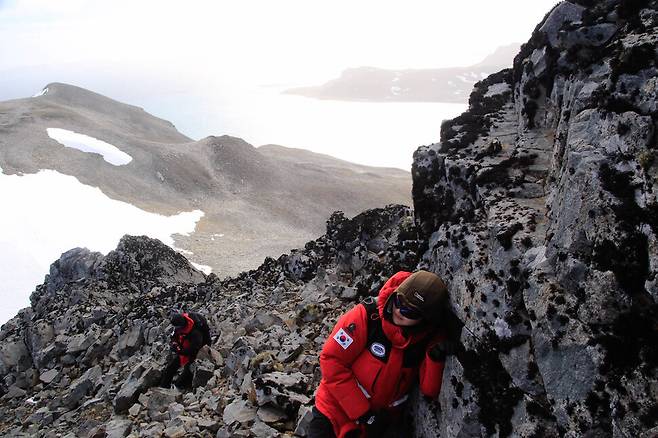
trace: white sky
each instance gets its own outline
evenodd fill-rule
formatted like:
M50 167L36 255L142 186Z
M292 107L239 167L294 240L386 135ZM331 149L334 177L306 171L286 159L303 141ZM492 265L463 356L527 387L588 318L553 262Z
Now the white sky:
M312 83L335 76L345 68L366 65L388 68L415 68L469 65L479 61L499 46L527 40L535 26L556 1L552 0L463 0L459 1L417 0L396 1L376 0L335 0L328 2L301 0L199 0L186 2L165 0L8 0L0 1L0 71L18 67L67 63L110 64L157 71L166 76L189 76L201 78L229 76L256 81Z

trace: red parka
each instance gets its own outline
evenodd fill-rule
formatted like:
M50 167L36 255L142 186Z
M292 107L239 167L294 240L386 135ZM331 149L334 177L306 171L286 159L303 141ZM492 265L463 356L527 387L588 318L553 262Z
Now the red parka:
M172 343L178 346L177 352L179 357L180 366L184 366L193 360L202 344L202 338L200 332L197 330L193 330L195 326L194 322L186 312L181 315L186 319L186 325L180 329L176 329L172 337Z
M440 393L444 363L431 360L427 353L432 346L443 340L442 335L428 329L405 335L404 330L385 317L385 307L397 288L412 273L401 271L392 276L380 290L377 301L378 313L371 316L381 323L379 340L376 336L368 338L368 312L363 304L357 305L341 317L326 342L320 355L322 379L315 396L316 408L329 419L338 438L355 429L363 429L355 420L369 411L393 410L407 400L409 388L418 376L422 394L434 398Z

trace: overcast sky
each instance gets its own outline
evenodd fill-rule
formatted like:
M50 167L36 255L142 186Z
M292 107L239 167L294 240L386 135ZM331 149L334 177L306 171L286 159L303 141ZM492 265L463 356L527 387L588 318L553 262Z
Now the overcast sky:
M71 64L112 65L119 69L127 67L160 72L165 76L207 77L221 75L246 81L269 82L315 82L333 77L346 68L366 65L388 68L416 68L469 65L479 61L499 46L527 40L535 26L556 1L552 0L486 0L432 1L336 0L323 2L304 0L206 0L190 1L146 0L0 0L0 71L24 67Z

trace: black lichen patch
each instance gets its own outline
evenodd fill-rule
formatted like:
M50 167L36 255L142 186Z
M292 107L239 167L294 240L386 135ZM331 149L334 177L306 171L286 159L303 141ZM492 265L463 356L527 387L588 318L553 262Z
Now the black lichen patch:
M555 419L551 411L547 408L538 402L534 400L526 401L526 409L529 415L540 418L549 419Z
M617 12L620 18L625 19L631 19L637 16L642 8L647 7L647 0L621 0L617 8Z
M649 224L654 231L658 230L658 219L653 208L642 209L635 201L635 187L631 182L631 174L627 172L620 172L605 164L600 167L599 175L603 188L613 194L621 201L619 205L614 205L612 209L617 219L618 235L614 240L605 239L595 244L592 253L592 260L596 268L603 271L608 270L613 272L622 289L631 296L646 295L644 284L647 278L649 270L649 261L647 237L638 230L640 224L645 223Z
M510 296L514 296L522 289L521 285L522 286L521 282L511 278L509 279L508 279L506 283L508 292L509 292Z
M522 113L528 120L528 129L535 129L535 117L538 109L538 105L536 101L532 100L524 100L523 108L522 109Z
M523 229L523 225L517 222L512 225L501 232L497 233L496 238L505 250L509 250L512 245L512 237L519 231Z
M464 384L454 376L452 376L451 379L451 386L452 384L454 390L457 397L462 398L464 388Z
M619 136L623 136L627 134L630 130L630 126L627 124L623 122L619 122L617 128L617 133Z
M506 437L512 434L512 425L511 421L515 406L523 399L523 392L512 385L512 380L500 361L497 352L489 347L483 346L479 351L469 350L459 357L464 370L464 376L473 385L478 395L480 411L477 416L489 435L494 435L498 426L499 437Z
M532 361L529 361L527 367L527 376L528 380L534 380L537 376L539 372L539 368L536 362Z
M645 413L640 416L640 420L647 429L655 427L658 420L658 403L654 403Z
M643 45L634 46L627 50L620 53L619 57L615 58L611 61L611 67L612 69L611 78L614 84L622 74L635 74L641 70L649 68L655 65L655 61L656 57L655 48L653 44L648 43Z
M605 432L607 437L612 432L612 428L610 406L610 395L605 391L591 391L588 395L585 401L586 406L592 415L595 423L586 428L589 429Z
M600 369L601 374L613 373L617 375L629 374L639 367L643 367L643 371L649 373L658 363L658 310L658 305L654 304L648 307L640 308L634 308L627 312L620 314L611 326L601 328L602 334L597 336L596 341L605 349L605 357Z

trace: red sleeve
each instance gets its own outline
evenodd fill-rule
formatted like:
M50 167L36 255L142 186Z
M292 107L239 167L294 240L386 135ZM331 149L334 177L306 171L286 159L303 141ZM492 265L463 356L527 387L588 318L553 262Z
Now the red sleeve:
M436 398L439 394L441 389L444 367L445 363L442 361L435 361L430 358L428 353L431 347L444 340L445 336L438 335L429 343L425 353L425 357L420 366L419 375L420 391L425 395L432 398Z
M364 349L367 342L367 324L366 311L364 305L357 305L340 318L327 339L320 355L320 366L323 380L329 391L337 400L343 410L351 420L356 420L370 409L370 403L358 386L351 368L352 364ZM342 334L344 341L340 340Z

